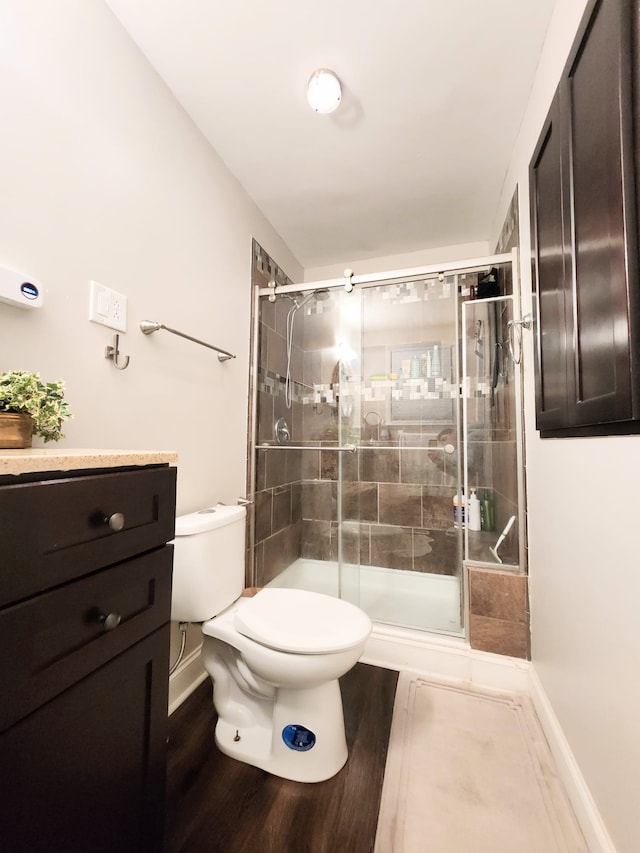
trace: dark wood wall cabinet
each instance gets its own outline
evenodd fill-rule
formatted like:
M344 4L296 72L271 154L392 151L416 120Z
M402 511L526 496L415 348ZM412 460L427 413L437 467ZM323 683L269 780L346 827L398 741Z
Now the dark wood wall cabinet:
M0 696L1 846L8 851L71 851L75 853L160 851L163 845L172 546L166 544L174 535L176 468L161 466L122 470L78 472L40 479L13 477L0 479L0 522L2 526L2 564L0 572L0 646L3 658Z
M588 5L530 164L530 181L534 298L536 325L536 421L542 437L640 433L640 307L638 257L637 204L639 92L638 32L639 0L593 0Z

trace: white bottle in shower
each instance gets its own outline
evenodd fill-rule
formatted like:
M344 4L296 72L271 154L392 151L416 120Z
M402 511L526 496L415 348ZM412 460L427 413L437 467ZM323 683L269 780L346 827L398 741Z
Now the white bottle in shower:
M468 514L468 527L470 531L481 531L481 525L480 502L476 494L476 489L471 489L470 495L467 508Z
M440 374L440 358L439 354L438 345L434 345L433 348L431 362L431 375L437 378Z

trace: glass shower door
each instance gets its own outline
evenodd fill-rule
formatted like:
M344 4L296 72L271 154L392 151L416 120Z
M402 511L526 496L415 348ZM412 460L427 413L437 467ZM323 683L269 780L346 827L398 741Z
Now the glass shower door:
M385 282L362 288L362 357L359 473L361 581L361 606L378 623L459 635L462 630L462 527L453 514L453 497L461 494L461 436L458 329L458 275L434 275L398 283Z
M337 596L358 604L360 599L359 495L349 486L358 480L357 428L360 418L360 293L335 288L330 290L291 290L277 296L274 302L262 295L259 304L257 378L256 515L254 563L255 584L299 588Z
M334 350L336 361L335 375L338 379L336 395L337 441L341 450L337 453L336 508L336 547L337 595L357 605L361 605L361 572L362 552L361 507L359 487L360 459L359 447L360 441L362 361L362 292L356 290L349 292L337 288L331 295L335 301Z
M521 565L523 497L519 375L508 363L508 327L513 311L513 297L475 298L495 264L507 265L503 255L467 270L462 266L442 272L362 283L349 291L332 281L322 290L284 285L277 294L261 288L256 336L257 423L254 570L255 585L289 586L339 596L360 605L377 623L459 636L463 635L463 564ZM469 524L471 489L482 507L480 530Z
M469 517L465 532L465 559L469 564L517 569L524 565L523 521L522 442L520 419L520 373L516 362L521 345L513 320L513 296L466 301L462 306L463 328L463 409L465 444L465 493L468 497Z

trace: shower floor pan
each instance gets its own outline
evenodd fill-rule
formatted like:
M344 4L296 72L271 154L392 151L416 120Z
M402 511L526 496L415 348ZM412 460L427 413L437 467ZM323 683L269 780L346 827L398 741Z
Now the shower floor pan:
M375 622L396 626L461 636L460 582L458 578L446 575L422 573L386 568L345 564L342 568L342 597L360 606ZM299 558L270 582L266 586L302 589L335 596L339 596L339 574L337 562Z

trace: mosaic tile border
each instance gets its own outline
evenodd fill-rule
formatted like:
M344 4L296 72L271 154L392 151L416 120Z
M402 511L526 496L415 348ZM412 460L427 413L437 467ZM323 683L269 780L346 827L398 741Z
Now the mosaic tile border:
M367 380L362 383L361 402L384 402L389 399L395 401L445 400L458 399L459 390L457 385L439 377L396 380ZM340 383L320 383L309 386L294 380L291 384L291 400L306 405L314 405L320 403L335 404L340 394ZM260 367L258 371L258 390L275 397L285 398L286 386L286 378L272 371L266 371ZM468 382L464 389L464 396L468 399L490 397L492 389L489 383L480 382L472 384Z
M268 394L275 397L285 399L286 395L286 378L275 372L259 367L258 372L258 391ZM310 387L292 379L291 384L291 398L292 402L303 403L309 395Z
M517 185L506 214L502 229L495 248L495 254L501 254L507 252L519 244L519 217L518 194L518 188Z
M456 294L455 287L456 283L455 276L447 275L442 278L416 279L411 281L377 285L367 295L367 299L373 303L378 302L390 302L397 304L449 299L454 298ZM460 273L457 278L458 291L463 295L471 295L472 288L477 285L478 273Z
M268 278L275 280L278 286L289 285L294 283L260 245L253 237L252 239L252 254L255 267Z

